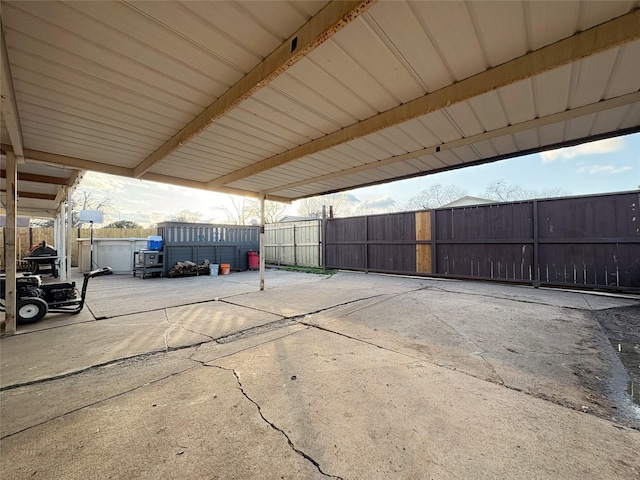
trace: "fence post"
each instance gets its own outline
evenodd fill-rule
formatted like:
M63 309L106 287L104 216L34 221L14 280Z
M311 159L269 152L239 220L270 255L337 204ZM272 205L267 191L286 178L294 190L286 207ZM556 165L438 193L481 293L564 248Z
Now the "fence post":
M434 274L438 273L437 264L437 249L436 226L436 210L430 210L431 216L430 214L431 230L431 252L432 262L431 273Z
M369 247L368 242L368 216L364 216L364 236L365 234L364 241L364 269L365 273L368 273L368 251Z
M533 229L534 243L533 247L532 266L533 270L532 274L533 278L532 284L536 288L540 286L539 269L539 238L538 205L538 201L534 199L532 203Z
M278 223L277 227L276 234L277 258L278 260L278 266L282 265L281 264L282 250L281 239L280 230L280 226Z
M321 264L322 268L326 270L327 266L326 257L326 243L327 233L326 228L327 224L326 211L326 206L323 205L322 210L322 223L321 227L322 233L321 231L322 237L322 262Z
M318 266L322 266L323 265L322 244L322 233L323 229L322 228L321 221L316 219L318 230Z
M294 222L293 227L293 247L294 261L294 265L298 266L297 265L297 251L296 232L296 226Z

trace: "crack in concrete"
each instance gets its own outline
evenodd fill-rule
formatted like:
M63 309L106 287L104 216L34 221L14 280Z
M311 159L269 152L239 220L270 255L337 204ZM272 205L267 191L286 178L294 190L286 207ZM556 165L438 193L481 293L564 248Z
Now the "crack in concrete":
M173 347L167 344L167 333L180 324L172 324L172 328L165 332L165 346L163 348L129 356L121 357L92 365L68 372L30 381L2 386L0 388L0 392L26 386L34 385L57 380L84 373L93 369L116 364L120 362L142 358L152 355L160 354L192 348L198 348L205 344L214 342L221 344L228 343L247 336L262 333L275 328L271 325L281 323L277 328L285 327L293 324L293 320L282 318L275 321L254 327L252 327L227 335L215 338L202 333L189 330L190 332L202 335L212 340L193 343L187 345L177 346ZM189 360L196 352L187 357Z
M562 403L553 398L537 393L528 391L524 389L505 383L501 380L500 382L489 379L452 367L438 363L436 363L424 358L411 355L410 354L379 345L369 341L361 339L317 325L312 324L305 322L299 321L300 324L326 332L340 336L387 351L421 362L424 362L434 366L456 372L473 378L500 386L508 389L517 392L530 396L541 399L572 410L583 413L583 411L579 408L567 403ZM603 418L604 420L611 421L609 418ZM501 378L498 374L496 377Z
M220 337L216 338L215 342L219 344L226 344L246 337L260 334L286 327L294 325L296 323L288 318L284 317L277 320L260 325L252 327Z
M284 436L292 450L315 466L319 473L328 478L332 478L340 480L344 480L342 477L328 473L323 471L318 461L317 461L308 454L296 447L287 433L265 417L258 402L257 402L249 396L245 390L238 373L235 369L234 370L217 365L208 364L210 365L202 364L205 366L215 367L225 371L232 372L236 380L239 389L243 396L256 407L258 413L264 422L268 424L272 429L280 433Z
M495 368L492 363L487 360L484 356L485 353L488 353L479 345L472 339L467 335L457 329L448 322L443 319L437 315L429 308L429 314L439 322L447 326L449 329L479 350L470 354L476 356L482 359L488 366L494 375L499 381L495 382L501 385L505 385L504 379L498 374Z
M177 375L193 369L198 367L197 366L193 366L184 369L177 372L173 372L160 378L155 379L140 385L130 388L126 390L100 399L90 403L79 406L75 408L52 417L14 432L5 435L0 438L2 440L48 423L55 420L90 407L100 404L107 401L127 394ZM44 383L42 382L33 382L26 385L32 385L35 383Z
M179 328L185 331L206 337L211 341L215 341L216 339L209 335L196 331L189 329L178 323L171 322L168 315L168 309L163 309L164 317L166 321L171 327L165 331L164 335L165 353L176 348L169 345L169 335L175 328ZM202 344L208 342L201 342L198 346Z
M370 299L374 298L385 297L386 298L381 298L378 302L367 305L362 306L362 307L335 317L330 320L338 319L348 315L352 315L353 314L380 304L394 299L401 296L421 291L427 287L420 287L418 288L395 294L380 294L373 296L365 298Z
M574 306L560 306L536 300L516 297L503 296L479 293L454 290L449 290L441 287L429 285L424 287L425 290L435 290L447 293L452 293L461 295L476 296L501 300L512 302L527 303L537 305L542 305L556 308L580 311L590 310L586 308ZM592 308L588 301L586 302L590 309ZM527 286L526 284L521 286Z
M346 301L342 303L320 308L316 310L296 315L288 316L283 316L277 313L259 308L230 302L224 302L233 305L263 313L274 315L280 315L285 320L291 320L296 321L301 318L311 315L313 315L354 303L384 296L384 294L378 294L370 296Z

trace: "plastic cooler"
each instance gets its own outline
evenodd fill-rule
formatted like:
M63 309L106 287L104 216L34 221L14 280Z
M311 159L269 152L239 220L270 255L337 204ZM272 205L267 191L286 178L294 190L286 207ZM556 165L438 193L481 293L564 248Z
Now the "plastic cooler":
M147 250L158 250L156 251L162 250L163 245L162 238L161 236L148 236L147 239Z

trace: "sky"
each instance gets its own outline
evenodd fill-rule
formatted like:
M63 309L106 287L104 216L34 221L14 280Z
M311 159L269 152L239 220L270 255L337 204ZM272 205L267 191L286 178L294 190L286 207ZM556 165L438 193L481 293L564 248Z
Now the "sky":
M351 190L346 192L353 206L367 207L371 213L403 210L411 198L435 184L454 185L466 190L468 195L482 197L488 184L497 180L503 180L510 185L518 185L526 190L539 192L560 189L563 195L580 195L635 190L640 188L640 134L633 134L551 151L519 157L381 185ZM229 195L107 175L88 171L77 187L78 191L94 192L96 198L108 192L112 200L112 211L105 214L105 223L121 220L129 220L148 226L168 220L182 209L200 213L203 220L225 223L224 209L233 209ZM287 214L296 215L297 210L295 201L288 209Z

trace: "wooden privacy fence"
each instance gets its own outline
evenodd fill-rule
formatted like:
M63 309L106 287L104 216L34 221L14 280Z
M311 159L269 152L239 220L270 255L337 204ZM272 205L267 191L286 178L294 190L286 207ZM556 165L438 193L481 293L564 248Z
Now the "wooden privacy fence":
M460 278L489 279L547 285L565 285L601 288L640 288L640 192L525 201L360 217L327 220L325 235L325 267L407 274L421 274Z
M280 265L294 265L312 267L318 267L322 265L321 246L321 220L311 220L310 221L286 222L265 225L264 253L265 257L265 262Z
M17 256L19 260L29 255L29 249L31 245L37 244L44 240L55 248L54 241L54 227L17 227ZM145 238L150 235L156 235L156 228L132 228L128 229L118 228L94 228L94 238ZM77 238L90 238L90 228L74 228L72 238L72 265L77 267L78 257L78 245ZM0 255L0 269L5 269L4 256L5 227L0 228L0 245L2 248L2 255Z

